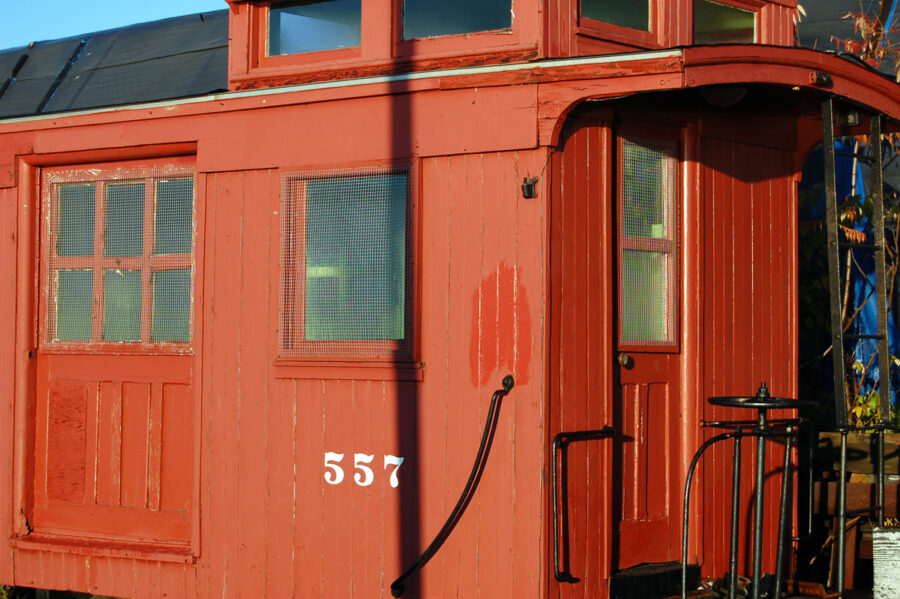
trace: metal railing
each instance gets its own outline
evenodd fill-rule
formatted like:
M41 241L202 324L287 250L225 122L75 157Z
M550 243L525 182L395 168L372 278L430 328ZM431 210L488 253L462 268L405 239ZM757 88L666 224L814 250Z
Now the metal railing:
M493 393L479 448L469 477L456 505L434 539L410 567L391 583L390 587L392 596L398 598L402 596L405 590L405 580L414 573L426 565L443 544L457 523L470 501L479 481L485 465L488 453L488 448L496 427L500 400L508 394L515 384L513 375L506 375L502 381L502 388L497 390Z

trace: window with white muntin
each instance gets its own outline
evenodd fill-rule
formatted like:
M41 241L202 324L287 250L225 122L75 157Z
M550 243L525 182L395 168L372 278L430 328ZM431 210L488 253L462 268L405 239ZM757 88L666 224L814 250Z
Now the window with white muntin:
M144 347L187 347L192 339L191 305L193 297L195 180L193 166L175 161L140 165L103 165L44 169L42 178L43 192L42 278L45 290L46 345L53 346L75 345L79 347L108 345Z

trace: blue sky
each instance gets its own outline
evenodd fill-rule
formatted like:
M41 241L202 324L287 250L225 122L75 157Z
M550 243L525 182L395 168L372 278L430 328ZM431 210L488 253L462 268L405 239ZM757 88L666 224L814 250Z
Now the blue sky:
M22 46L34 41L52 40L137 23L151 21L180 15L224 9L228 6L224 0L32 0L25 2L17 0L0 0L0 49Z

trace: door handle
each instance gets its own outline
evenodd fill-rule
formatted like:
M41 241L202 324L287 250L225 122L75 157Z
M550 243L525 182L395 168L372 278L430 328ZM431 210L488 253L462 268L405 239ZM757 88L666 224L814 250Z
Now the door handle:
M567 448L572 442L604 439L611 438L615 435L615 431L612 427L606 426L601 429L564 432L559 433L553 438L551 453L552 516L553 520L553 554L555 579L559 582L575 583L580 580L573 576L569 570L568 498L567 489L568 485ZM560 518L564 522L560 532Z
M574 583L579 581L569 570L569 503L567 490L568 486L568 456L567 449L571 443L578 441L592 441L598 439L610 439L617 433L610 425L603 428L585 431L572 431L559 433L554 437L551 452L552 456L550 464L550 483L553 488L552 496L553 516L553 574L557 581ZM560 519L562 519L562 531L560 531ZM562 547L560 547L560 537L562 537Z
M624 368L629 369L633 367L634 361L630 355L624 352L619 352L617 356L617 363Z

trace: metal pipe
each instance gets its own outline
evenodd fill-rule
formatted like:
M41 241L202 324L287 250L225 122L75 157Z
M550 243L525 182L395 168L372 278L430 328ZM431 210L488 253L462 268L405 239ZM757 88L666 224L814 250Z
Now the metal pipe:
M612 427L607 426L601 429L567 432L560 432L554 437L551 448L552 453L551 462L553 536L554 577L559 582L573 583L578 581L569 570L568 531L567 468L567 448L569 444L576 441L595 440L610 438L616 433ZM562 458L562 476L558 474L557 457L558 452ZM561 516L563 523L562 536L563 542L560 548L560 533L559 520ZM560 509L560 496L562 496L562 509Z
M807 480L808 478L807 523L806 536L808 537L812 535L813 526L814 492L813 467L815 459L815 452L817 441L816 427L810 422L809 425L810 436L809 440L808 467Z
M783 580L784 552L786 537L787 513L792 502L788 499L791 494L790 477L791 463L790 459L791 455L793 435L793 427L788 427L786 436L783 468L782 492L781 497L777 538L775 576L774 597L780 599Z
M827 234L831 333L832 337L832 357L833 361L835 416L840 427L848 425L845 395L845 377L842 318L839 252L835 163L833 99L829 96L822 103L823 151L826 200L825 205L826 230Z
M845 537L846 517L846 479L847 457L847 430L840 430L841 434L840 463L840 474L838 490L838 522L836 534L837 549L836 566L837 570L836 577L836 587L839 592L843 594L844 584Z
M730 547L729 568L728 599L735 599L737 590L738 535L740 504L740 482L741 460L741 445L742 435L736 432L734 439L732 495L731 532Z
M558 435L553 439L551 450L551 474L552 496L552 516L553 520L552 524L553 534L553 550L555 573L555 578L559 581L561 578L561 572L559 554L559 542L558 505L559 501L558 494L558 477L557 454L559 445L562 441L562 437Z
M764 494L764 479L765 447L766 441L765 436L761 434L757 439L756 487L755 494L756 499L754 529L754 546L752 580L752 599L760 599L761 564L762 556L762 545ZM761 407L758 411L758 422L757 429L762 433L766 428L766 409Z
M877 519L879 527L884 527L885 519L885 428L881 427L878 431L878 435L877 439L878 445L878 476L877 481L878 503Z
M690 493L693 474L696 466L706 449L715 443L721 441L734 437L740 433L734 432L729 432L717 435L709 439L703 443L694 455L690 464L686 479L683 500L682 545L681 599L686 599L687 595L686 582L687 584L687 565L689 514L689 509Z

